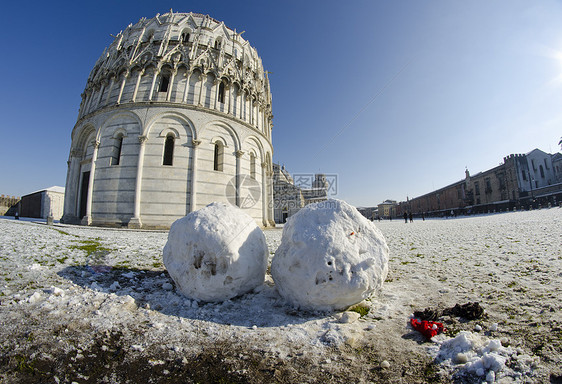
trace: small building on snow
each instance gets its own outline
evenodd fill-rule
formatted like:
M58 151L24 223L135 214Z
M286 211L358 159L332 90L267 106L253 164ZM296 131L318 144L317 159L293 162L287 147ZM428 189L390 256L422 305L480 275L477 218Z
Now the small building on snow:
M65 187L53 186L52 187L37 191L21 197L20 208L20 217L42 218L45 219L49 216L52 216L54 220L59 220L63 216Z

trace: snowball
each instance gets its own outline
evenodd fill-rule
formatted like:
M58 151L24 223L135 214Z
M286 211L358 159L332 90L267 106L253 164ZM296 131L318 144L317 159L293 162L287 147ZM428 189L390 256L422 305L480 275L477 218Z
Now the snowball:
M213 302L226 300L250 291L263 283L267 266L268 250L264 234L257 225L254 219L236 207L221 203L212 203L206 207L191 213L173 223L168 236L168 240L163 251L163 261L170 275L182 294L192 299Z
M390 367L390 363L386 360L385 360L381 362L381 367L384 368L388 368Z
M344 309L367 298L376 290L381 288L388 272L388 247L382 234L375 225L364 217L353 207L343 201L330 199L324 202L309 205L290 218L284 227L281 242L272 260L271 273L280 294L290 303L305 309L320 310Z

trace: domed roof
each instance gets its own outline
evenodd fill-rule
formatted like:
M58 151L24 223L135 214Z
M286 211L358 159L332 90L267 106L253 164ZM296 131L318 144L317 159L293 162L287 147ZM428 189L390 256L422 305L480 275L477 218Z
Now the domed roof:
M159 72L164 69L175 71L183 67L190 72L196 70L203 74L211 73L218 79L224 79L227 83L236 84L258 102L270 110L271 100L269 81L256 50L236 31L207 15L195 13L179 13L171 11L163 15L157 15L150 19L142 18L135 25L131 24L124 30L118 33L110 46L106 48L96 63L89 76L86 88L86 93L123 76L127 76L134 71L144 71L148 70Z

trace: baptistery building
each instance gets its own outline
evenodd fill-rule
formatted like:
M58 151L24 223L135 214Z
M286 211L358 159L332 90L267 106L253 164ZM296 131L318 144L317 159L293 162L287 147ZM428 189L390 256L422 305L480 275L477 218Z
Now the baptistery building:
M142 19L119 33L97 61L88 78L79 111L78 120L72 131L66 188L63 222L91 225L155 228L168 227L177 219L214 201L225 202L240 206L262 226L273 225L272 182L272 112L269 80L256 50L239 33L207 15L171 12L148 19Z

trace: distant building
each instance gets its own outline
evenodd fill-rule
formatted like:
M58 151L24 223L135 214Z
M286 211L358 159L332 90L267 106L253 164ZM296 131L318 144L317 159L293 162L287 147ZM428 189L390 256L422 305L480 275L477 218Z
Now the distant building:
M313 182L311 188L301 188L302 193L305 200L305 205L313 203L321 202L327 200L327 194L329 186L324 174L315 174Z
M311 184L311 188L303 188L296 185L290 174L284 167L274 163L273 166L273 188L274 210L274 218L276 223L282 223L286 222L288 218L295 214L303 207L308 204L327 200L328 192L328 184L326 180L326 176L322 174L310 175L306 175L307 178L314 179Z
M504 157L504 162L498 166L483 172L472 175L466 170L464 179L419 197L400 203L402 211L411 212L418 215L424 213L432 215L441 215L492 212L541 205L556 204L562 201L562 155L558 153L552 155L536 149L526 154L514 154Z
M46 189L37 191L21 197L20 208L19 214L21 217L40 218L46 219L49 215L55 220L60 220L63 214L64 204L65 188L58 186L54 186Z
M556 183L562 183L562 155L561 153L557 153L552 156L552 164L554 171L555 175Z
M287 218L299 211L305 204L305 200L300 188L294 185L294 181L288 171L286 171L285 167L274 163L273 166L273 185L274 207L274 219L276 223L282 223L286 222Z
M378 216L378 207L357 207L357 210L365 217L370 220L375 220Z
M397 211L397 207L399 207L399 204L394 200L385 200L384 202L378 205L378 214L380 218L389 218L398 216Z

